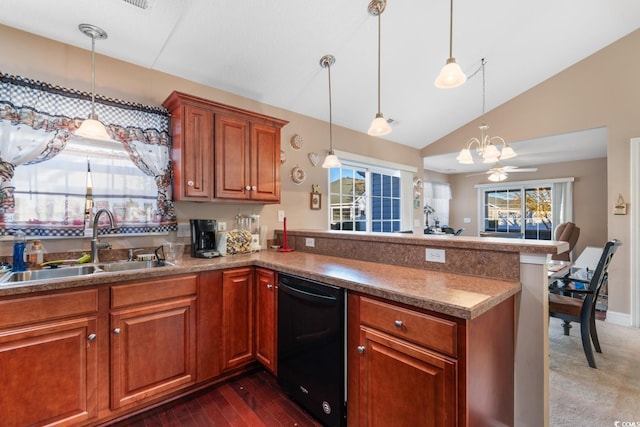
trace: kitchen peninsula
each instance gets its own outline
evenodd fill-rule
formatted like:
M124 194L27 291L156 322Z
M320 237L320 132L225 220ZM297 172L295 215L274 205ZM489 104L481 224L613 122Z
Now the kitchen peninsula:
M296 252L282 253L270 250L248 255L232 256L210 260L187 258L179 265L146 271L95 274L76 279L65 279L37 282L24 286L0 286L0 304L5 308L41 296L59 298L70 292L96 291L97 302L84 298L97 312L97 330L109 334L108 316L99 314L112 308L112 322L126 321L127 316L144 312L144 306L129 306L127 294L117 289L136 292L143 287L151 291L161 290L176 301L174 310L191 314L187 323L197 330L205 312L202 302L215 303L204 280L230 270L257 269L285 272L343 287L350 291L349 316L363 317L370 308L384 310L394 307L456 330L449 347L443 346L437 350L446 355L440 360L456 363L461 367L456 383L461 383L456 416L461 426L467 424L470 417L484 417L479 411L501 407L503 416L514 417L514 425L548 425L546 362L546 322L540 308L546 280L546 254L566 250L562 243L521 241L440 236L433 237L297 230L289 232L289 244ZM469 381L483 377L480 372L495 372L499 363L501 372L511 372L503 362L483 358L492 354L494 342L485 342L481 349L478 340L488 338L472 333L477 324L482 331L492 330L498 342L515 343L515 374L502 380L516 392L500 401L490 401L494 389L483 389ZM198 354L209 337L197 332L197 341L188 354L195 359L193 366L200 368L189 374L194 378L181 378L194 390L211 380L212 376L200 383L201 373L207 369ZM111 417L124 414L117 406L127 406L127 400L115 401L112 393L99 390L94 417ZM441 262L425 262L426 248L443 250ZM98 332L97 344L100 358L106 358L108 340L101 340ZM0 324L16 322L10 310L0 310ZM98 365L98 383L109 375L106 363ZM165 393L162 398L174 398L184 392L181 388L179 393ZM350 336L357 326L350 322L348 327ZM467 369L478 369L477 376L471 375ZM349 386L353 386L354 377L349 374ZM445 376L455 372L445 367ZM351 305L354 296L360 301Z

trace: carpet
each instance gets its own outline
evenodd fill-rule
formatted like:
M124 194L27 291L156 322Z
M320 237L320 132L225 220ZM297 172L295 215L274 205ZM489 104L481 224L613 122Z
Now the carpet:
M574 426L640 426L640 329L616 325L596 320L602 354L594 351L597 369L590 368L582 347L579 324L574 324L569 336L564 336L560 319L551 318L549 328L550 374L550 425L555 427Z

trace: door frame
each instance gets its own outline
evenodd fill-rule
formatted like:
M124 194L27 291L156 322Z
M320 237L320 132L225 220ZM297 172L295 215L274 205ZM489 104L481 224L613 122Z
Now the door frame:
M640 194L640 137L630 139L630 157L631 161L630 170L631 179L630 186L631 201L630 212L630 229L631 233L630 250L630 270L631 324L635 327L640 327L640 269L638 266L640 263L640 249L637 244L640 240L640 198L634 196Z

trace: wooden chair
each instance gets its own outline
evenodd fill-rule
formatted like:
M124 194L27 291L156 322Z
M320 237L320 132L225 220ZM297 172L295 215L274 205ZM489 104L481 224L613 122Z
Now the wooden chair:
M590 367L596 368L596 365L591 345L592 341L597 352L602 353L596 330L595 315L596 302L600 291L607 281L608 277L608 268L614 253L622 243L615 239L606 243L603 249L602 254L590 280L583 280L570 277L571 273L551 284L549 288L549 316L564 320L563 326L565 335L569 335L570 322L580 323L581 336L584 351Z

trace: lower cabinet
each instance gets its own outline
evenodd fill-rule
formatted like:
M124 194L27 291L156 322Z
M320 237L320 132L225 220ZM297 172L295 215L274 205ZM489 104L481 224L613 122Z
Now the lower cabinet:
M222 372L247 365L255 359L254 346L254 267L225 270L222 272L222 322L220 331L222 335L222 351L221 358Z
M459 319L415 309L366 296L348 294L348 426L458 426L513 425L513 382L514 346L513 327L514 304L513 297L473 320Z
M103 337L97 337L97 290L85 290L73 292L0 301L0 414L2 426L68 425L87 423L97 417L98 361L98 343Z
M256 346L256 359L267 369L275 375L277 372L277 273L273 271L262 268L255 268L256 286L256 320L255 324Z
M111 398L111 408L115 409L157 397L196 382L196 311L197 275L171 277L113 286L111 290L111 307L110 318L111 338L110 342Z

